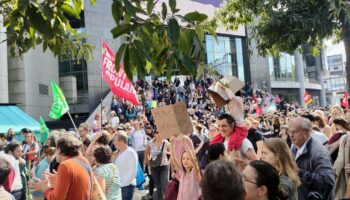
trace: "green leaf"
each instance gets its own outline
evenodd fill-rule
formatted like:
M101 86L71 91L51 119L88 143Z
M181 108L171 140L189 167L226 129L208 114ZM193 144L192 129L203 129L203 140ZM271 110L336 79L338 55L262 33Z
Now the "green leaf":
M176 0L169 0L169 5L171 10L173 14L176 13Z
M119 48L117 54L116 52L115 61L116 71L119 71L120 69L120 64L119 64L122 59L124 56L126 49L128 45L125 43L123 43Z
M178 46L178 43L180 31L180 27L176 19L175 18L171 18L169 21L168 28L169 36L171 40L173 46L176 47Z
M207 15L200 13L197 11L193 12L191 12L186 14L184 17L186 19L191 22L200 22L198 23L205 21L208 17Z
M115 21L118 25L119 25L121 18L121 11L120 6L121 8L121 3L119 1L115 0L114 2L113 0L112 7L112 14Z
M152 69L152 63L150 61L146 60L146 68L147 74L149 74L151 69Z
M145 71L144 61L142 56L140 56L138 52L140 52L133 46L131 46L130 49L130 59L132 63L135 63L133 64L137 66L133 66L138 69L137 71L143 78L146 74L146 69Z
M162 4L162 19L165 20L167 16L167 7L164 1Z
M130 24L125 24L117 26L111 30L112 35L113 33L113 38L118 38L118 37L131 31L132 27Z
M73 0L73 3L76 10L79 15L80 13L84 8L84 5L82 0Z
M64 13L76 18L76 19L80 19L79 13L72 7L69 4L65 3L59 8L64 12Z
M132 69L130 63L131 63L130 56L129 47L128 45L125 51L124 58L124 70L129 80L132 80L133 75L132 73Z
M154 7L154 3L152 2L155 0L148 0L147 5L147 13L150 14L152 13Z
M129 15L136 16L136 8L131 4L129 0L123 0L126 10L127 11Z
M196 75L196 70L192 63L191 59L186 55L182 55L180 58L182 64L186 69L188 73L192 75Z
M96 0L90 0L90 1L93 6L96 2Z
M32 4L29 4L29 5L26 11L26 14L28 17L30 25L39 32L49 37L50 38L54 37L53 36L52 32L50 31L50 27L47 25L45 20L38 10L39 9Z

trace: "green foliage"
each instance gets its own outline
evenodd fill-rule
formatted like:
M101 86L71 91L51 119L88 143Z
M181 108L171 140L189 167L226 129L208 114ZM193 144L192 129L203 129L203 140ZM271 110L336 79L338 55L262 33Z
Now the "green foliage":
M273 0L269 1L253 0L239 1L241 0L230 0L218 13L216 22L223 24L229 29L234 29L243 24L250 27L252 33L252 38L256 40L258 49L260 54L265 55L269 54L276 55L280 51L291 53L302 44L308 44L317 49L322 45L323 40L331 38L339 29L339 24L337 19L331 17L330 6L332 1L326 0L311 0L307 1L289 0Z
M91 57L93 48L91 45L81 42L82 40L87 38L87 35L79 33L70 26L67 16L71 16L78 19L80 18L80 14L83 9L83 0L72 0L72 5L70 0L0 0L0 13L3 17L3 25L6 27L7 43L10 47L10 54L13 56L18 55L22 55L30 49L35 47L41 43L43 47L43 51L49 49L53 52L55 56L59 55L89 59ZM91 0L91 4L96 1Z
M127 74L129 78L137 72L139 75L144 76L148 74L152 71L157 75L165 75L170 79L172 70L176 68L183 74L188 74L196 76L205 67L205 50L203 44L205 32L215 35L215 31L210 25L207 20L207 16L197 12L188 13L184 16L180 15L176 6L176 0L168 0L168 6L163 2L160 6L160 12L156 11L157 0L114 0L112 7L113 16L117 26L111 30L114 38L126 36L127 40L119 49L116 55L116 61L123 60Z

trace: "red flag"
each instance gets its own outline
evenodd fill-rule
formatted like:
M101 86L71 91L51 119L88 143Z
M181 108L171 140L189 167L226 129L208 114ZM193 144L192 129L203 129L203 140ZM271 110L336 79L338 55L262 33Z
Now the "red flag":
M349 109L349 104L348 100L349 96L348 98L348 94L349 93L345 92L342 100L341 105L342 106L347 109Z
M261 107L260 107L257 103L255 107L256 113L257 116L261 116L263 113L263 111Z
M313 101L312 96L306 91L305 90L304 97L304 103L307 105Z
M140 105L140 102L138 100L137 95L132 83L127 77L124 70L124 66L120 63L120 68L119 72L116 71L115 64L115 55L114 53L103 40L102 43L102 50L103 48L102 57L102 76L104 80L108 83L113 94L114 94L128 101L129 101L135 105Z

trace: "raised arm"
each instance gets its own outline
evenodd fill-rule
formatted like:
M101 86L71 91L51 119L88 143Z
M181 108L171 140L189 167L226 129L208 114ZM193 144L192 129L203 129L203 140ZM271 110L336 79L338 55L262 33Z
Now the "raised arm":
M225 110L234 117L236 124L236 126L240 126L240 127L244 126L244 111L243 100L242 98L235 95L229 88L225 88L225 90L230 100L230 102L225 106Z

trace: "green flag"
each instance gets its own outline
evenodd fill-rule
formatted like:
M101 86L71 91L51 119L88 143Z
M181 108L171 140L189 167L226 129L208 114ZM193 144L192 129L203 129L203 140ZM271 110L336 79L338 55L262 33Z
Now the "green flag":
M58 119L69 110L68 104L62 91L57 85L54 81L51 81L53 96L54 101L49 114L50 118L54 119Z
M40 141L44 144L45 144L49 134L49 130L45 123L45 122L41 116L40 117L40 121L39 119L40 125Z

